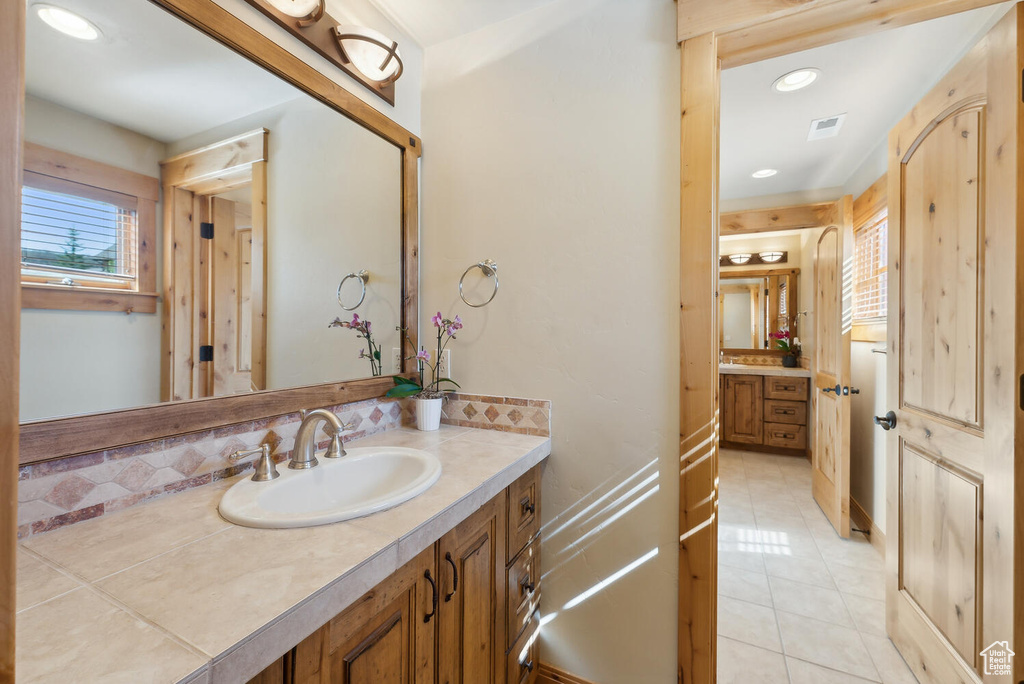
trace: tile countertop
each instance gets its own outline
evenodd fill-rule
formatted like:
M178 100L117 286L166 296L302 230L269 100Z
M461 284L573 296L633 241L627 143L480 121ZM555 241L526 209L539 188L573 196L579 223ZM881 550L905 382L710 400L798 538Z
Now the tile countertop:
M421 448L438 456L443 468L439 481L425 493L397 507L359 519L322 526L284 530L253 529L232 525L218 516L217 505L223 492L246 474L24 540L18 547L17 671L19 683L87 681L219 684L247 681L443 535L550 454L550 438L443 425L438 432L397 429L350 443L354 446L388 445Z
M788 368L780 366L767 366L725 363L719 365L719 374L726 374L758 375L773 376L804 377L810 378L811 374L810 370L802 368Z

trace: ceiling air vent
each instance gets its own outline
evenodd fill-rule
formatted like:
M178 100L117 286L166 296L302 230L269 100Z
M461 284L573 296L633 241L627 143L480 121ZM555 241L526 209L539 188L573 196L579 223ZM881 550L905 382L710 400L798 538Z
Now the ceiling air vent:
M815 120L811 122L810 128L807 140L811 141L834 137L838 135L846 117L846 113Z

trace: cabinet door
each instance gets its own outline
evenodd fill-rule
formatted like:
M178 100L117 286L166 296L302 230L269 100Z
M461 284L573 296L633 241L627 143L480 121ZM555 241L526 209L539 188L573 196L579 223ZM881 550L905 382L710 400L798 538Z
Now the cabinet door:
M763 444L763 378L759 376L735 375L726 375L724 381L724 392L723 441L750 444Z
M247 684L285 684L286 662L290 662L290 653L278 660L255 677L250 680Z
M438 658L438 684L505 684L505 566L506 494L502 493L442 538L438 544L438 567L441 574L441 597Z
M296 648L294 652L294 684L430 684L434 683L436 604L440 597L435 587L437 574L434 564L434 547L432 546L362 597L357 602Z

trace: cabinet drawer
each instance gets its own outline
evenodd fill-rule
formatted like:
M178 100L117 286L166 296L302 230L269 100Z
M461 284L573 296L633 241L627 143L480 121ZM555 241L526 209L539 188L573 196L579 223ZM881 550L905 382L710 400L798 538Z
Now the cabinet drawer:
M539 646L537 638L537 632L539 628L539 612L532 616L529 629L522 635L515 645L509 652L507 658L507 675L506 684L533 684L537 679L539 660L538 656Z
M507 577L508 648L512 646L528 626L533 615L539 605L540 595L540 539L536 538L519 555L508 568Z
M765 443L769 446L798 449L806 449L806 427L802 425L771 423L765 423Z
M806 425L807 421L807 402L769 400L765 402L764 420L768 423L782 423L798 425Z
M537 535L540 525L540 467L536 466L513 483L508 489L507 540L507 558L513 558Z
M809 378L778 376L765 376L765 399L776 399L806 401L808 397Z

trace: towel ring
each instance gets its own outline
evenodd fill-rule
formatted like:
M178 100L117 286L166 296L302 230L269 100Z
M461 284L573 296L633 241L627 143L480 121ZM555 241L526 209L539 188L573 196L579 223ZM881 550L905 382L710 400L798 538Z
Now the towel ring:
M498 265L491 259L486 259L467 268L460 279L459 286L459 294L463 301L469 306L475 308L480 308L485 306L491 302L495 297L499 288L499 282L497 274ZM494 281L494 290L488 299L482 303L478 304L474 304L468 301L463 293L464 280L468 273L475 268L479 268L483 273L485 277L493 277Z
M342 309L349 311L353 311L359 307L364 301L366 294L366 285L369 280L369 274L367 270L362 270L357 273L350 273L344 277L339 285L337 293L338 302ZM355 278L359 280L361 285L361 294L357 303L350 307L345 305L342 300L342 289L346 281L351 278Z

